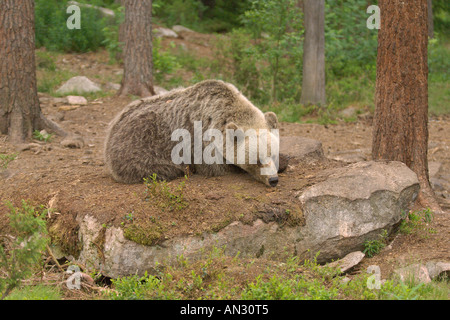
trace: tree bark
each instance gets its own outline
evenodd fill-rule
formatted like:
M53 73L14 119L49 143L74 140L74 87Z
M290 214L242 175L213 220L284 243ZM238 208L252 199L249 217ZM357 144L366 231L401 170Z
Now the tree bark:
M427 0L412 0L407 2L384 0L380 0L379 4L381 12L381 28L378 35L378 47L375 110L373 128L372 158L376 160L381 159L401 161L413 170L417 174L421 188L418 199L418 203L425 207L441 211L429 182L427 154L428 140L428 74L427 51L428 39L427 18Z
M60 135L67 135L58 125L45 118L41 112L37 91L35 61L35 40L34 17L34 1L30 0L17 1L11 0L0 1L0 122L0 133L8 135L12 143L19 143L31 138L33 131L48 128Z
M325 4L325 0L304 0L303 5L305 32L303 59L303 74L302 91L300 103L306 105L311 104L324 106L326 104L325 83L325 29L324 31Z
M125 42L123 55L124 65L124 75L122 81L121 88L117 94L123 96L129 94L140 96L150 96L155 94L153 86L153 80L152 41L152 27L151 23L152 17L152 0L123 0L125 7L125 19L123 27L123 33L125 36Z

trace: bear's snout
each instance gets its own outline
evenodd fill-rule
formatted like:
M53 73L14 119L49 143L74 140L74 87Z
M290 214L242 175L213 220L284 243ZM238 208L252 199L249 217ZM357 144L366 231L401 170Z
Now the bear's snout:
M278 183L278 177L270 177L268 181L270 186L272 187L276 187Z

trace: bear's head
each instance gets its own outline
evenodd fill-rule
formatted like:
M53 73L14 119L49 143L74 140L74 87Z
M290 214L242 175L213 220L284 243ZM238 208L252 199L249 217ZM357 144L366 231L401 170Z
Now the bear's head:
M228 123L225 128L226 130L226 153L225 158L227 162L235 165L247 172L257 180L269 186L274 187L278 184L279 143L278 126L277 116L272 112L268 112L264 114L263 125L259 126L261 128L256 128L240 126L233 122Z

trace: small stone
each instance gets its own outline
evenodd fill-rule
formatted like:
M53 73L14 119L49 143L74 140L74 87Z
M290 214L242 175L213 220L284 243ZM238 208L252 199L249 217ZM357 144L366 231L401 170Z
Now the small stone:
M67 102L71 105L87 105L88 103L87 99L85 97L81 96L67 96Z
M341 281L343 283L347 283L351 281L352 280L348 277L344 277Z
M63 146L69 148L82 148L84 145L84 141L81 136L69 136L65 138L59 143Z
M340 268L341 272L343 273L347 271L355 266L361 262L365 255L364 253L360 251L350 253L343 258L341 259L328 264L329 267L336 267Z

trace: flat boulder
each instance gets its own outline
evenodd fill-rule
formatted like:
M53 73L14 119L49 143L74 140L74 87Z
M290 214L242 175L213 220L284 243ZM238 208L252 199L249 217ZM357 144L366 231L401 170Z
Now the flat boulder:
M304 239L306 246L315 252L321 251L317 261L325 261L341 257L353 251L362 250L364 241L376 239L383 229L390 232L402 218L402 212L407 210L409 204L417 197L419 186L416 174L403 163L394 161L370 161L356 163L343 167L323 171L316 178L319 182L303 190L299 196L306 222L304 233Z

